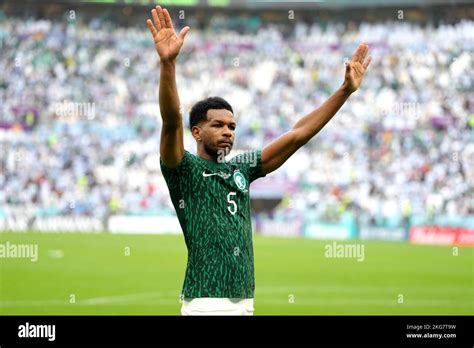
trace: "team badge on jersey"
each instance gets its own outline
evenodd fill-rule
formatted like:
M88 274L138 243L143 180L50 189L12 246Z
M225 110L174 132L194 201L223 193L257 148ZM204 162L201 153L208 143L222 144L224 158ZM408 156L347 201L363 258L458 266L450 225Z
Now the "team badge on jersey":
M234 181L237 186L240 190L245 192L247 184L245 178L241 172L237 171L233 174Z

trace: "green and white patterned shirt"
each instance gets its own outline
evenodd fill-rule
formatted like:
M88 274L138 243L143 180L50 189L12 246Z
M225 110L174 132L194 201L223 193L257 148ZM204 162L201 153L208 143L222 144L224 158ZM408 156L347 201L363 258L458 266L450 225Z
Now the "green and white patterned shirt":
M249 188L250 183L266 174L262 171L261 150L245 152L226 162L212 162L194 155L185 150L184 156L178 167L171 169L166 167L160 158L160 165L170 193L171 199L183 232L188 252L188 260L182 294L183 298L199 298L203 297L220 298L253 298L255 286L252 234Z

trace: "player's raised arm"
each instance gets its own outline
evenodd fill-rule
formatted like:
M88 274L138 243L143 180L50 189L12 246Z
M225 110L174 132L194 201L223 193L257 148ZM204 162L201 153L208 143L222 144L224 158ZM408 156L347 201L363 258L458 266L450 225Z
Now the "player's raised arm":
M371 60L370 56L365 60L369 47L365 44L360 44L350 61L346 63L345 79L341 87L326 100L321 106L302 118L294 125L292 129L281 136L265 147L263 149L261 154L263 171L267 174L279 168L284 162L323 128L336 113L352 93L358 89L363 79L364 74Z
M183 127L182 116L180 110L180 103L177 90L175 73L176 65L176 60L184 41L186 35L190 28L186 26L176 35L171 18L167 10L157 6L151 11L153 20L148 19L147 24L153 37L156 50L160 58L160 73L159 98L160 110L163 122L160 143L160 152L161 158L166 166L172 168L177 166L182 159L184 154Z

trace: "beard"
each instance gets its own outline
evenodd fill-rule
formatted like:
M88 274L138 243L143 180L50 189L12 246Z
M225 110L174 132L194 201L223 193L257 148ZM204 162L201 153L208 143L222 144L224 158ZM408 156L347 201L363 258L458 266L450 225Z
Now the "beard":
M214 158L217 157L218 153L218 149L210 143L204 142L204 148L207 153L212 157Z
M231 150L231 146L227 147L220 147L216 145L206 142L203 143L205 151L211 156L211 157L216 158L217 162L225 162L225 157L229 154Z

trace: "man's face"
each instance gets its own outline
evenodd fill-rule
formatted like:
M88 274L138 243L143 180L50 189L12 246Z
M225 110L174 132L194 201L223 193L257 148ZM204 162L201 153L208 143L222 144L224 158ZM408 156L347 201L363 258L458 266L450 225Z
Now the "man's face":
M207 121L204 121L197 125L198 130L193 131L196 141L202 141L207 153L214 156L218 156L223 154L227 155L231 150L234 142L236 125L233 113L225 109L210 109L207 113Z

